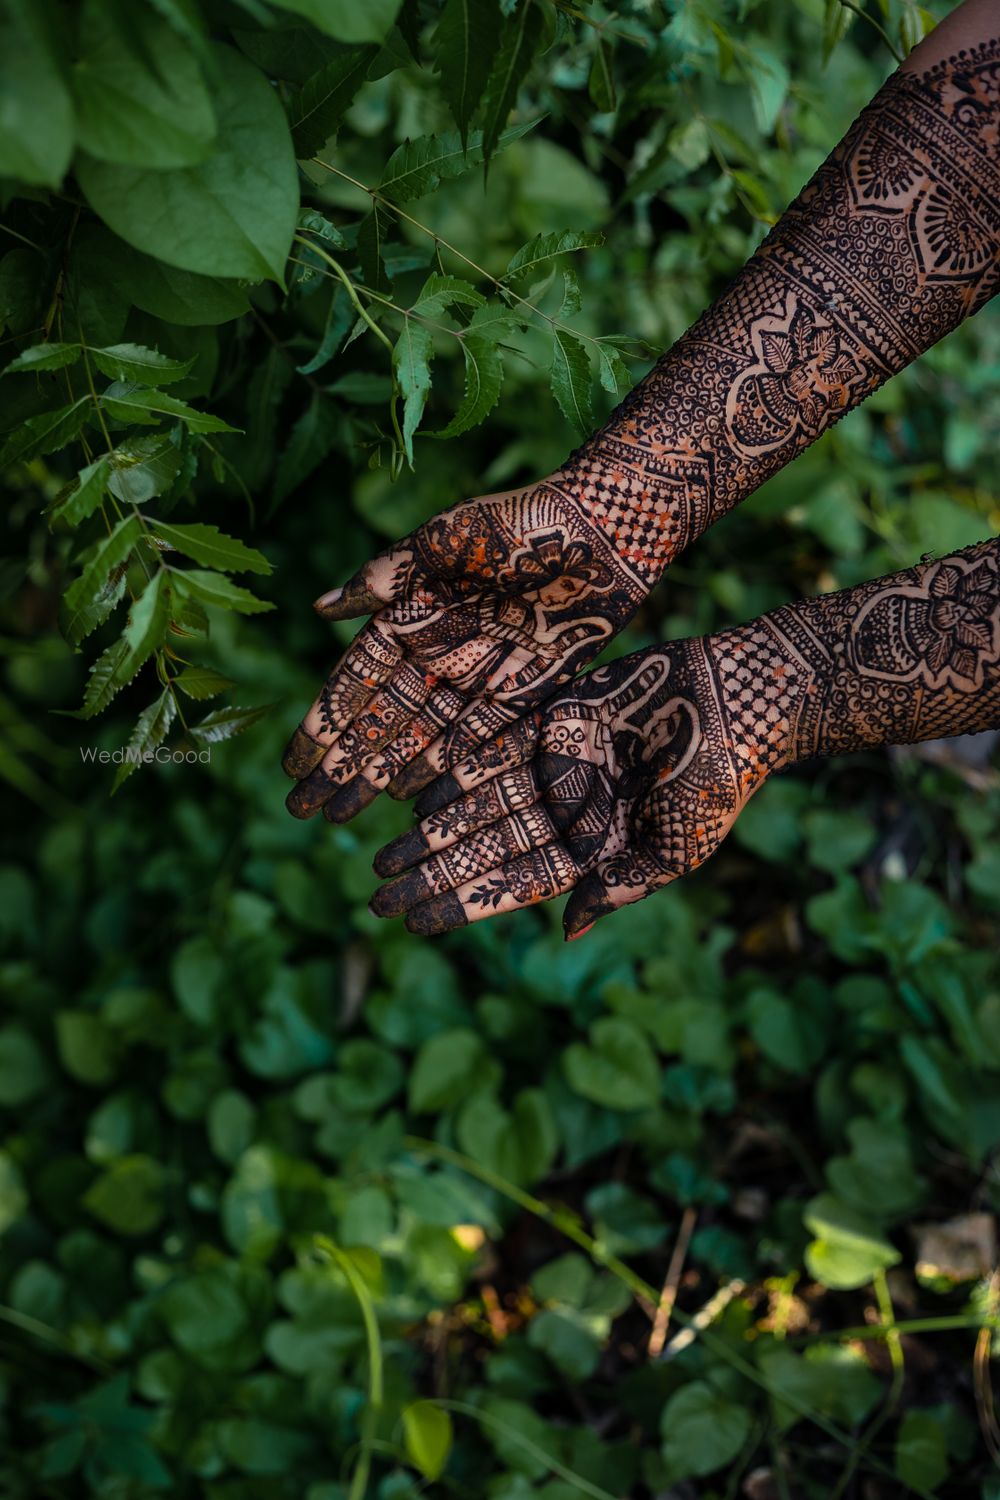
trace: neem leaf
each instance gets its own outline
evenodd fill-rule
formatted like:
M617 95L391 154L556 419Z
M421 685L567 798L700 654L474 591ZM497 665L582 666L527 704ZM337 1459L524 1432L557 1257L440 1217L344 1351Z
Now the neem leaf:
M117 769L111 788L112 795L137 768L143 756L155 750L165 738L176 714L176 703L173 695L169 689L164 689L160 696L140 714L129 740L126 757Z
M101 0L84 5L79 31L81 51L72 71L78 145L93 156L111 162L158 169L191 166L205 159L217 130L212 100L193 50L165 22L142 7L130 9L128 17L129 36L123 35L118 15ZM137 66L132 32L155 59L154 66Z
M39 344L26 349L12 361L3 371L4 375L12 373L48 371L64 367L76 362L80 358L81 346L77 343L59 343L53 342Z
M259 70L233 49L217 43L211 48L216 76L217 139L205 161L190 167L160 170L103 162L82 152L75 166L82 190L94 211L127 243L181 269L213 276L239 277L257 281L270 276L281 284L298 212L297 171L288 124L276 94Z
M191 594L204 603L246 614L258 613L272 610L276 607L272 602L259 599L249 591L235 584L224 574L211 571L189 569L174 574L174 584L182 593Z
M461 342L465 361L465 391L462 403L451 420L445 427L430 435L444 439L455 437L481 422L496 404L500 393L504 372L503 357L495 341L467 333Z
M128 516L118 523L110 535L101 541L92 552L80 576L72 583L63 598L69 620L73 620L74 612L101 600L109 586L109 575L124 564L141 534L141 526L136 516ZM72 644L76 644L93 624L79 631L64 623L64 631Z
M282 8L307 18L320 31L340 42L383 42L396 17L403 0L364 0L363 4L355 0L282 0Z
M539 267L564 254L586 248L597 247L604 243L604 234L594 231L565 230L539 234L519 249L509 261L504 276L505 281L533 274Z
M475 130L464 143L458 131L439 135L428 135L405 141L393 153L385 167L379 185L379 191L394 202L403 202L422 196L436 188L442 180L456 178L484 162L483 133ZM530 121L509 128L498 134L493 144L493 150L502 149L532 130L538 121Z
M49 522L60 521L70 526L75 526L92 514L99 506L107 489L112 470L111 459L107 454L81 469L68 493L58 499L49 513Z
M188 697L198 701L207 700L234 686L232 680L211 668L200 666L192 666L184 669L174 680L174 685L182 689Z
M195 357L184 361L173 360L155 350L133 343L122 343L104 348L92 348L88 352L98 368L111 379L124 382L134 382L147 386L157 386L170 383L187 375L195 362Z
M363 47L335 57L316 72L288 99L287 110L296 154L300 159L314 156L335 133L345 112L365 80L378 49L374 47Z
M593 425L591 402L591 369L588 351L579 336L566 329L557 328L553 340L553 355L550 378L552 392L561 410L576 431L584 436L588 435Z
M215 743L229 739L245 731L267 714L273 705L266 704L255 708L228 707L213 711L197 724L189 726L189 733L197 739L205 743Z
M453 1435L450 1414L433 1401L421 1400L403 1407L402 1416L405 1450L415 1467L429 1480L436 1480L443 1471L452 1447Z
M500 14L497 0L446 0L435 34L437 61L441 77L441 89L454 117L463 141L467 139L468 127L483 94L499 36Z
M393 366L400 391L404 397L403 436L407 458L413 463L413 436L419 425L431 386L430 362L433 354L433 346L430 330L408 317L393 351Z
M76 437L86 420L90 403L89 397L82 397L70 404L38 414L25 420L9 434L0 452L0 469L17 461L25 461L48 454L64 447Z
M241 541L219 531L215 526L203 523L176 525L157 520L152 523L154 531L173 548L207 567L227 572L244 571L267 574L272 571L270 562L259 552L248 547Z
M520 88L543 38L544 22L541 8L531 0L521 0L517 10L505 20L499 47L487 85L484 109L483 159L489 162L501 138L501 131L517 99Z
M184 422L188 429L196 433L232 432L239 431L218 418L194 408L167 393L122 382L116 382L101 395L101 403L112 417L122 421L149 423L165 418L176 418Z

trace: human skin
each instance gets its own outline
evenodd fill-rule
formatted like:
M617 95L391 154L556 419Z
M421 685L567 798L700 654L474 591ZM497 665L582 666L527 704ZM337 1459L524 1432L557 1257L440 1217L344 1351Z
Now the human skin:
M420 527L315 605L328 620L374 614L333 671L286 751L284 767L297 781L287 800L293 814L346 821L380 793L409 796L553 693L598 654L627 623L677 553L883 383L982 305L997 290L1000 259L1000 26L995 0L966 0L893 74L726 291L629 395L604 427L556 472L522 489L464 501Z
M742 627L642 651L580 677L537 711L427 787L416 805L421 821L379 852L374 868L391 880L376 892L371 910L381 916L405 915L409 930L431 935L572 891L563 919L567 937L578 936L598 919L695 869L717 849L750 798L773 773L801 761L855 750L1000 727L1000 540L996 539L855 588L779 608Z

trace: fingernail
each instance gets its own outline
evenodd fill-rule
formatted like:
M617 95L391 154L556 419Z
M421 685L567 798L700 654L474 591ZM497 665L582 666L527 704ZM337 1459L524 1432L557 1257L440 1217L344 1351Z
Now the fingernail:
M337 588L328 592L316 600L313 605L314 610L320 612L338 603L344 592L343 588Z
M588 932L596 925L596 921L592 921L574 933L565 933L565 939L568 943L583 937Z

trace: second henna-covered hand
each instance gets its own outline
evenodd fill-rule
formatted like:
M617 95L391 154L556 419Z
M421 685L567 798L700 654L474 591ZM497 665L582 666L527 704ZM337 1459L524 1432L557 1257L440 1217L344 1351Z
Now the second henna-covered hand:
M285 768L298 781L287 799L291 812L345 821L384 790L409 796L555 691L620 632L678 552L888 378L961 322L997 290L1000 249L1000 30L994 0L966 0L892 76L729 288L634 390L602 430L553 475L520 490L466 501L434 518L316 604L329 619L375 614L332 673L286 751Z
M378 853L375 872L391 880L376 893L371 909L379 916L405 915L410 930L430 935L572 891L563 920L568 937L577 936L596 920L697 868L721 843L751 796L774 771L804 759L1000 726L1000 539L856 588L780 608L745 626L636 653L588 674L427 789L416 805L422 821Z

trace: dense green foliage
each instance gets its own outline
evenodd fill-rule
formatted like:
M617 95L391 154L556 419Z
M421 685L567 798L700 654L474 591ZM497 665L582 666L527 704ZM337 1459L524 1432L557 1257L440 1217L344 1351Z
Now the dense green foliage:
M837 0L665 0L607 8L542 0L89 1L66 7L9 1L0 51L4 509L1 764L9 841L0 883L5 1019L0 1029L0 1489L11 1498L174 1494L216 1500L404 1500L424 1488L460 1497L961 1495L997 1500L988 1371L997 1322L990 1230L1000 1197L1000 786L989 768L873 754L775 779L748 808L727 848L699 874L564 946L552 909L496 920L431 944L368 916L372 854L410 815L384 798L348 828L296 823L284 812L279 750L319 683L332 643L308 605L384 542L459 497L542 476L714 295L923 28L947 8L882 0L861 17ZM1000 324L990 308L841 425L683 557L617 650L746 618L787 598L872 576L990 533L999 519ZM82 757L130 738L203 756L115 770Z

